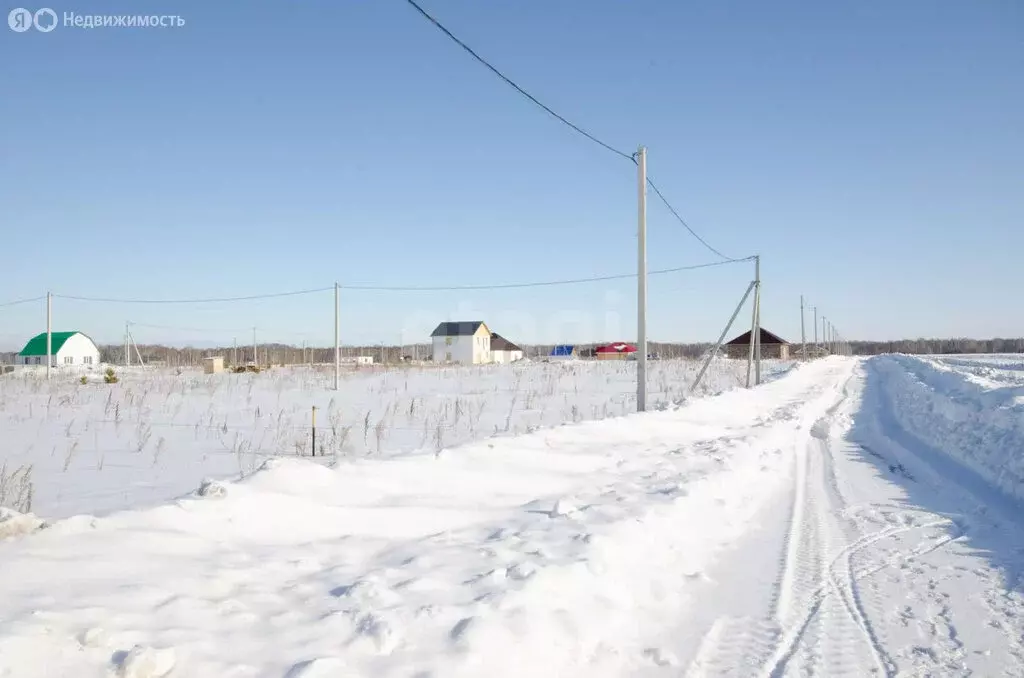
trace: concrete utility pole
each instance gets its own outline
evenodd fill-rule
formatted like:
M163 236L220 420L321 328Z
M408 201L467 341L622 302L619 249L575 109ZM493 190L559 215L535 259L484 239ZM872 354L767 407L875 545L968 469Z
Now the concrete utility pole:
M760 314L761 281L760 276L760 257L758 254L755 258L755 296L756 340L755 367L755 385L761 385L761 363L762 357Z
M51 377L52 349L52 293L47 291L47 304L46 308L47 320L46 359L46 377L48 381Z
M804 298L801 294L800 301L801 325L801 332L802 358L805 362L807 360L806 345L805 322Z
M827 331L827 322L826 318L822 315L822 344L827 352L829 348L828 346Z
M125 367L130 367L130 337L129 322L126 322L125 329L125 344L124 348L125 358Z
M340 300L339 302L340 286L336 281L334 288L334 379L334 390L338 391L340 387Z
M637 154L638 178L638 295L638 330L637 397L637 412L646 412L647 387L646 383L647 351L646 313L647 309L647 264L646 241L646 211L647 189L646 155L647 149L643 146L639 146Z
M818 310L816 306L812 307L813 315L814 341L814 346L817 353L818 343L818 331L817 312Z
M759 311L760 289L760 258L758 254L755 258L754 299L752 306L751 330L748 345L748 357L746 383L748 389L751 385L751 368L754 367L755 371L756 383L760 383L760 338Z

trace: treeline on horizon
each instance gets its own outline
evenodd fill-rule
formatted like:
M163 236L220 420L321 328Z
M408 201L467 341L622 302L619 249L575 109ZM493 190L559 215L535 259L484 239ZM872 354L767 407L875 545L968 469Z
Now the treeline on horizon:
M855 355L863 356L896 353L929 355L942 354L952 355L965 354L1024 353L1024 338L965 339L917 338L913 339L849 342ZM207 356L223 356L228 364L236 363L241 364L251 361L253 356L252 346L196 347L188 346L180 347L157 344L140 344L137 348L145 363L161 363L173 366L198 365ZM334 358L334 347L303 348L280 343L258 344L259 363L266 364L332 363ZM392 345L343 345L341 352L343 357L372 356L375 362L398 362L404 359L430 360L432 345L421 343L402 346ZM709 350L711 343L678 343L649 341L649 352L661 358L699 358ZM103 362L124 364L124 346L119 343L99 346ZM526 357L537 358L549 355L555 344L523 344ZM801 343L790 344L790 354L794 359L801 356ZM11 364L18 352L0 353L0 361ZM579 350L596 347L599 343L572 344ZM138 356L133 345L131 363L138 363ZM813 342L808 341L809 353Z
M849 341L854 354L863 356L896 353L931 355L936 354L969 354L1024 353L1024 338L971 339L967 338L919 338L881 341ZM200 363L207 356L223 356L228 363L234 364L237 349L237 363L251 362L253 353L252 346L196 347L179 347L160 345L138 345L138 351L146 362L162 362L172 365L192 365ZM331 363L334 358L334 347L303 348L280 343L258 344L257 348L261 364ZM344 359L357 356L372 356L375 362L398 362L403 359L430 360L432 348L428 343L401 345L343 345L341 352ZM705 354L712 346L711 342L681 343L649 341L649 352L662 358L697 358ZM124 363L124 345L105 345L100 347L103 362ZM527 357L543 357L549 355L555 344L523 344L522 348ZM795 358L800 356L801 343L790 344L790 355ZM599 343L572 344L579 350L596 347ZM133 346L132 363L138 362ZM806 344L811 348L813 341Z

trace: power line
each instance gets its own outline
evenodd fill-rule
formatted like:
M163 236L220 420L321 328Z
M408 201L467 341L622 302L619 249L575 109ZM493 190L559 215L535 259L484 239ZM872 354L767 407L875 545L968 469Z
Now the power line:
M637 273L625 273L581 278L480 285L442 286L383 286L359 284L339 284L340 289L363 291L458 291L511 289L568 285L636 278ZM153 300L153 299L108 298L53 294L54 297L70 300L109 303L152 304L177 304L245 301L319 293L334 290L334 286L305 290L234 297ZM659 275L714 267L754 260L753 255L744 258L726 259L721 261L652 270L648 271L648 275ZM190 331L208 331L198 328L183 328L131 322L132 325L162 329L176 329ZM208 330L212 331L244 331L242 330ZM37 301L46 297L39 297L29 301Z
M245 328L199 328L191 327L169 326L157 324L141 323L133 321L129 321L130 327L137 327L149 329L155 329L207 333L244 333L251 332L255 329L265 333L270 332L272 336L285 335L300 337L312 336L315 333L311 331L304 332L292 331L273 331L257 327L250 326Z
M340 285L341 289L368 291L458 291L511 289L568 285L636 278L637 273L627 273L583 278L483 285L443 286L383 286L361 285ZM722 261L652 270L648 271L648 275L658 275L714 267L735 263L751 261L754 256L735 259L727 259Z
M0 303L0 307L8 307L33 302L42 301L46 299L46 295L36 297L16 300L8 302Z
M57 298L79 301L110 303L161 304L188 304L248 301L320 293L334 290L333 286L329 287L265 294L233 297L178 299L142 299L106 298L56 294L52 295Z
M534 104L575 131L593 142L623 158L636 162L636 154L628 154L611 146L562 116L548 106L541 102L505 75L455 35L413 0L406 0L410 5L459 46L501 79ZM647 178L647 182L657 195L686 230L707 249L724 260L730 259L712 246L703 238L695 232L668 201L651 179Z
M413 0L406 1L436 27L475 59L534 104L579 134L609 151L628 160L633 160L632 155L619 150L599 139L556 112L529 93L505 75L455 35Z
M675 217L690 234L707 249L724 260L723 264L737 260L728 257L718 250L710 245L706 240L696 233L669 202L650 178L648 178L647 183ZM746 260L752 259L748 257Z

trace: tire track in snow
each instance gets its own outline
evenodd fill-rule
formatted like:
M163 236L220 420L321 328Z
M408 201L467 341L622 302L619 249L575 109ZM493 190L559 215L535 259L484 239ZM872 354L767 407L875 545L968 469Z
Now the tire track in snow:
M872 675L896 676L896 666L873 628L857 582L895 564L921 556L943 546L958 537L958 533L927 542L875 564L857 569L854 556L868 552L880 542L908 532L953 525L952 521L945 519L889 527L851 539L858 531L858 522L846 519L848 508L839 489L832 456L830 421L849 394L845 383L842 397L810 429L804 441L805 447L798 456L791 531L781 577L779 603L774 615L784 629L775 652L763 666L760 675L775 678L794 673L798 675L864 675L866 665L873 665ZM809 556L800 552L808 548L822 549L821 560L826 562L824 576L807 596L807 582L816 580L806 565ZM821 652L819 637L828 639L828 651ZM829 536L824 542L818 535L822 530Z

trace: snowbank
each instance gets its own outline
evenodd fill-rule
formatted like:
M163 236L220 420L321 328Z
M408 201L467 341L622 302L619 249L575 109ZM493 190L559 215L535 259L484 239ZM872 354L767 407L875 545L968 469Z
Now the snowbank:
M1006 387L1007 378L981 378L971 361L959 360L955 362L904 356L887 356L872 359L869 364L879 378L893 418L900 427L934 449L947 453L958 462L1011 496L1024 500L1024 385L1014 380Z
M619 361L581 361L572 364L548 363L454 367L430 366L344 373L338 392L332 389L333 372L298 367L253 374L204 375L195 371L118 369L118 384L82 383L72 374L59 373L50 382L30 374L7 375L0 380L0 505L54 519L82 513L101 514L168 501L193 490L203 478L237 478L253 472L268 458L311 456L311 407L318 407L317 455L332 458L399 455L440 449L498 436L509 436L570 423L616 417L635 412L635 364ZM699 365L696 361L666 360L649 365L649 408L665 409L687 399ZM712 366L699 389L700 395L725 391L742 385L745 361L730 361ZM787 362L767 361L764 368L768 377L785 369Z
M667 624L685 610L717 554L759 523L758 513L792 473L792 435L805 424L806 402L834 402L836 382L851 367L824 360L762 387L694 401L681 409L572 425L401 457L345 460L332 469L297 459L272 460L242 482L207 481L188 497L154 509L68 518L26 537L0 543L0 675L107 678L111 675L225 677L409 676L602 678L674 669Z

